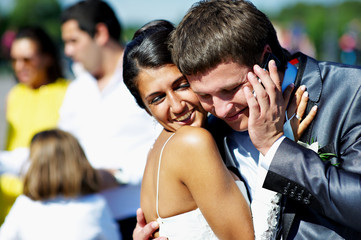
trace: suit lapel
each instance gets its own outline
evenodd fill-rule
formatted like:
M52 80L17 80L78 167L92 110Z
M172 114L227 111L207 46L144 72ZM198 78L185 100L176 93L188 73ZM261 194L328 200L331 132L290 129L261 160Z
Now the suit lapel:
M298 63L295 65L298 70L297 74L294 85L295 83L294 94L300 85L305 85L309 94L309 101L307 105L306 111L304 115L305 117L310 112L313 106L315 106L321 95L322 86L321 77L320 80L315 82L314 79L311 81L312 78L304 75L305 69L307 69L305 73L312 72L314 75L315 71L320 72L316 63L312 61L312 59L301 53L297 53L292 57L298 59ZM296 208L292 206L292 202L286 200L288 198L284 198L282 209L283 210L282 217L282 229L280 229L283 239L287 239L289 235L291 228L293 222L296 214ZM312 135L312 131L314 122L311 123L302 136L301 135L300 141L305 142L310 142ZM292 209L292 211L289 210Z
M322 90L322 81L319 68L316 60L312 59L301 53L298 53L293 56L299 60L296 66L298 68L298 72L296 77L295 84L294 93L300 85L305 85L309 94L309 102L308 100L306 111L304 115L305 117L311 111L312 107L316 105L320 98ZM314 122L313 120L303 135L301 136L300 141L307 143L311 143L312 137L312 131ZM315 81L314 73L319 73L318 81ZM307 73L309 73L312 72L312 76L309 76Z

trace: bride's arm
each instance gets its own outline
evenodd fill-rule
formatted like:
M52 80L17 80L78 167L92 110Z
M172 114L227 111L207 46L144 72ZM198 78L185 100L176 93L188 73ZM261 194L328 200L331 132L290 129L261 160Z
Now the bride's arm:
M179 166L179 176L181 180L187 187L191 193L196 203L212 229L219 239L242 239L254 239L254 233L250 210L244 198L222 160L212 136L207 130L199 128L187 127L182 127L177 133L177 142L180 138L179 146L182 146L182 151L173 155L178 157L178 162L183 162Z

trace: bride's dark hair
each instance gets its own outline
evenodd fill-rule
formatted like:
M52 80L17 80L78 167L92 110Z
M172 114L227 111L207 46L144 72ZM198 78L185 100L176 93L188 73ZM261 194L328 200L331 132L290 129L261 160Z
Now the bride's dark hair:
M174 29L173 24L165 20L156 20L146 24L135 33L133 39L126 46L123 62L123 76L124 82L127 87L136 100L137 104L145 110L145 106L139 94L137 83L137 78L141 69L152 68L158 68L168 64L174 64L172 60L171 53L168 48L168 41L170 34Z

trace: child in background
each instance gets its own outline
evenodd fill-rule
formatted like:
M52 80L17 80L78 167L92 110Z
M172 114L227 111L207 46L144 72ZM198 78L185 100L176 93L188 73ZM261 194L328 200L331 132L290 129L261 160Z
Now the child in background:
M4 240L9 239L70 239L78 240L87 239L120 239L119 232L108 207L103 197L97 194L101 186L101 178L97 171L91 167L78 141L70 134L59 129L41 131L33 137L30 147L30 159L29 166L24 177L24 183L23 194L18 197L0 229L0 239Z

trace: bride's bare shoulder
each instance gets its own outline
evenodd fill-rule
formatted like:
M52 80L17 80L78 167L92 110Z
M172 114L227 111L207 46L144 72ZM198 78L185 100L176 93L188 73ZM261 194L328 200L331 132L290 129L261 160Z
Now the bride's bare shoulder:
M182 149L186 148L188 151L192 149L196 150L202 148L204 148L210 146L214 147L214 141L213 137L209 131L203 128L197 127L188 126L184 126L182 127L176 131L172 145L175 145Z
M176 135L177 133L177 138L179 138L184 141L195 141L195 142L199 141L203 141L209 139L213 139L213 138L210 132L207 130L203 128L197 127L188 126L184 126L177 130Z

